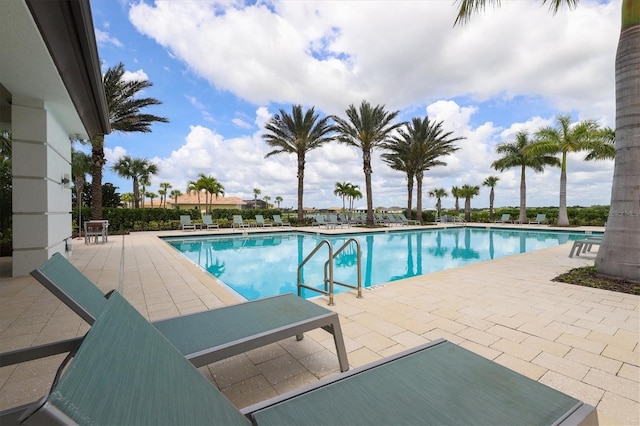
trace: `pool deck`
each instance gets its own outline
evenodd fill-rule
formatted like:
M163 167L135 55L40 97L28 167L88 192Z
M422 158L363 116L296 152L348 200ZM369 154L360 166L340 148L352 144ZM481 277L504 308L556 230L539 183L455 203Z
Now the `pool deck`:
M339 313L351 367L356 367L435 339L443 337L487 358L597 407L600 424L640 425L640 296L632 295L553 282L552 278L572 268L593 264L594 252L569 259L570 242L559 246L406 279L365 290L363 299L356 299L354 291L335 295L335 306L328 307ZM222 234L230 230L194 231L143 232L122 236L110 236L108 243L85 245L83 240L74 240L71 261L104 291L116 288L147 318L155 320L240 302L239 298L213 277L194 265L157 237L169 235ZM339 368L332 339L328 333L317 329L299 342L292 338L199 369L239 408L339 373ZM88 326L31 277L7 278L5 261L0 281L0 352L82 335L88 330ZM47 393L56 369L64 356L57 356L0 369L0 410L32 401ZM326 233L363 232L357 228L330 230L307 227L253 229L248 232L301 230ZM327 298L321 297L313 301L326 307ZM528 228L550 230L547 225ZM495 228L514 227L494 224ZM594 227L577 229L602 230ZM119 281L121 267L124 279Z

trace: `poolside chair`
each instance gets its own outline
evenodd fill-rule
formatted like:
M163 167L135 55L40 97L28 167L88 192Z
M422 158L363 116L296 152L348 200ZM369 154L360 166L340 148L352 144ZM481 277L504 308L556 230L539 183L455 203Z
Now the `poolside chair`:
M290 226L290 223L288 222L283 222L280 215L273 215L273 222L275 226Z
M579 257L581 253L585 253L592 250L593 245L599 246L602 242L602 236L594 236L586 239L574 241L569 256L571 258L575 255Z
M546 214L537 214L536 219L534 220L529 221L529 224L541 224L545 222L546 222Z
M263 215L255 215L255 218L257 226L266 227L272 227L273 225L273 224L269 222L265 222Z
M351 227L351 223L352 223L347 214L342 213L338 215L338 218L341 224L341 225L349 227Z
M191 221L191 217L188 215L180 215L180 220L181 228L183 231L188 230L196 230L196 225Z
M338 226L342 227L342 222L339 221L337 215L333 214L329 214L327 219L326 222L326 228L330 227L334 228Z
M301 340L304 332L322 328L333 335L341 371L349 369L338 314L290 293L178 317L157 321L152 324L189 360L198 367L217 361L294 336ZM57 253L43 265L30 273L44 286L88 323L92 324L105 303L102 292L87 278L61 255Z
M401 213L396 215L404 225L419 225L419 221L417 220L410 220L403 214Z
M232 229L233 228L247 228L251 226L249 224L244 222L242 216L240 215L233 215Z
M72 360L46 398L25 419L26 424L172 424L253 425L424 424L565 424L597 423L597 413L593 407L444 340L437 341L294 391L238 411L223 394L191 365L115 290L108 296L103 309Z
M385 225L389 225L389 220L382 214L374 214L374 223L377 224Z
M513 223L513 221L511 219L510 214L502 214L501 219L495 221L494 223Z
M217 222L213 222L212 217L211 215L203 215L202 218L203 221L202 226L203 228L206 227L206 229L218 229L220 228L218 223Z

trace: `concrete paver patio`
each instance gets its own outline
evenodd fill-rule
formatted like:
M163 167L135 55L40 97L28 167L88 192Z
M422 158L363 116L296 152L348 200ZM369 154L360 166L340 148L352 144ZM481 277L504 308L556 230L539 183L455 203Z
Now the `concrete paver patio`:
M553 282L552 278L571 268L593 263L594 254L569 259L570 243L555 247L389 283L364 291L364 299L356 299L354 292L336 295L336 306L328 307L339 312L351 367L356 367L434 339L443 337L485 357L597 407L601 424L640 425L640 297L631 295ZM84 245L82 240L75 240L71 261L104 291L116 288L146 317L153 320L204 310L239 302L239 298L216 279L191 263L157 237L178 232L144 232L110 237L106 244ZM246 406L340 372L331 335L318 329L299 342L292 338L199 369L238 407ZM0 282L0 352L82 335L90 328L31 277L5 278ZM0 410L35 400L47 392L63 355L0 369ZM317 298L314 302L326 306L326 298ZM205 234L219 234L225 231L206 231Z

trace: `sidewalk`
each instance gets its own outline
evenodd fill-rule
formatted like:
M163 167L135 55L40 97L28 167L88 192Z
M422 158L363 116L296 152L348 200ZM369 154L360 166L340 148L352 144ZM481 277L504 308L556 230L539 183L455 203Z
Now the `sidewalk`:
M570 243L559 246L386 284L364 291L364 299L356 299L354 292L337 295L334 310L340 314L350 365L356 367L442 336L485 357L597 407L601 424L640 424L640 297L631 295L553 282L552 278L574 267L593 264L594 254L569 259ZM104 291L117 287L150 321L240 302L236 295L156 237L167 233L142 232L125 236L110 236L107 244L87 245L75 239L71 261ZM299 343L293 338L204 367L200 369L239 408L340 372L329 333L318 329ZM89 329L87 325L30 277L0 278L0 352L81 335ZM34 400L46 393L63 355L0 369L0 410ZM326 307L326 299L320 298L314 301ZM125 280L119 282L121 266Z

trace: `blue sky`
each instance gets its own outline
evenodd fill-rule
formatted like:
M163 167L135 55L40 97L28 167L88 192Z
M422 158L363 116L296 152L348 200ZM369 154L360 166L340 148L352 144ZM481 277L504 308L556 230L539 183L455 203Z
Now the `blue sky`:
M171 0L157 1L91 0L102 70L123 62L130 77L148 79L154 85L143 94L163 101L147 112L167 117L171 123L153 125L151 134L110 134L105 139L107 162L103 180L117 185L120 193L132 191L132 182L118 177L109 169L122 154L150 159L160 167L149 189L155 193L163 181L184 192L188 182L202 173L218 178L228 195L252 200L254 187L272 198L283 197L282 207L296 206L296 158L283 154L264 159L270 150L261 138L264 125L281 107L290 113L292 103L315 108L322 115L343 115L348 106L365 100L398 111L401 121L427 115L463 139L458 152L444 160L449 164L425 173L423 207L432 209L436 201L428 197L429 189L481 184L487 176L498 176L495 206L518 206L519 170L513 169L500 173L489 167L496 157L495 144L513 139L517 131L527 129L532 133L542 126L553 125L556 114L571 114L574 120L591 119L615 127L614 61L619 31L620 1L600 2L583 0L575 11L561 10L555 17L536 1L505 2L500 9L488 9L463 27L453 27L456 11L454 1L239 1ZM336 182L350 182L364 188L361 153L350 146L331 144L307 154L304 206L321 208L342 205L333 192ZM568 166L568 205L609 204L613 161L583 162L584 152L570 155ZM406 205L406 180L404 174L392 170L375 156L373 164L373 206ZM540 175L527 170L527 206L558 206L559 169L549 169ZM472 200L472 207L488 207L489 189L482 186L480 195ZM452 197L442 200L445 208L454 206Z

